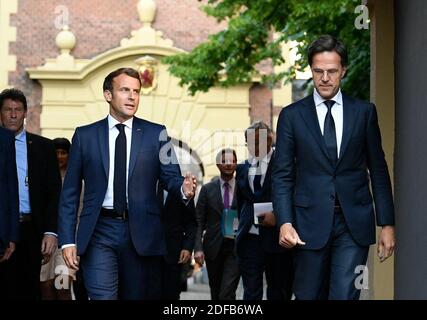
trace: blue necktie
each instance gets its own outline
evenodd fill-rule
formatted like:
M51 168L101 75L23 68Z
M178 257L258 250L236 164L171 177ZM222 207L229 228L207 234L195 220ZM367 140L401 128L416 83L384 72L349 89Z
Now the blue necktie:
M123 124L117 124L116 126L119 131L119 135L116 139L115 146L114 175L113 189L114 193L114 208L117 213L123 214L126 208L126 156L127 158L126 149L126 136L124 131L125 127Z
M325 142L330 158L335 166L336 163L338 158L337 151L337 145L335 125L334 120L332 116L331 110L333 105L334 105L335 101L329 100L325 101L324 102L328 109L325 119L324 126L324 138Z

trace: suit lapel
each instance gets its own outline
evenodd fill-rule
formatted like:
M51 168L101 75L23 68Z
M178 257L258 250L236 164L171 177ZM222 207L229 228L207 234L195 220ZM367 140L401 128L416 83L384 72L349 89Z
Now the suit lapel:
M268 164L267 170L262 187L261 191L261 195L264 195L267 191L271 190L271 173L274 156L274 151L271 156L270 160Z
M99 127L98 128L98 138L101 157L104 170L106 177L108 177L109 171L109 134L108 121L108 117L103 121L101 122Z
M343 131L339 157L337 164L338 166L345 152L353 132L354 126L354 122L355 124L358 114L359 110L354 103L354 101L343 94Z
M248 173L250 165L248 161L246 160L243 166L243 168L241 172L241 175L238 180L240 182L241 186L241 191L250 199L252 199L254 195L250 187Z
M216 207L220 208L219 212L222 216L223 206L223 204L221 186L221 181L219 178L216 182L215 180L215 189L213 189L217 192L214 192L214 198L215 196L214 203L216 203L219 205Z
M33 165L34 153L35 151L33 147L33 137L31 133L27 132L26 131L26 135L27 155L27 175L29 176L26 178L30 181L32 181L33 173L37 171L35 169L34 171Z
M136 164L137 157L141 149L143 136L142 137L143 127L143 123L139 118L135 117L134 118L132 126L132 138L130 154L129 167L129 177L131 176Z
M319 122L312 94L303 100L303 107L299 109L301 115L312 135L320 147L327 159L330 160L326 147L319 123Z

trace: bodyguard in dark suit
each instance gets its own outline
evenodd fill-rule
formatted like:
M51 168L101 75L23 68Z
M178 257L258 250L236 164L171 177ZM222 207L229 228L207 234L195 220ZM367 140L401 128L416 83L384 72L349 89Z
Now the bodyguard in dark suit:
M195 212L194 200L193 199L186 205L181 198L174 198L161 188L157 193L162 207L162 219L165 231L166 243L166 254L164 255L162 281L162 299L169 300L179 300L181 289L181 282L183 270L183 265L189 262L193 251L197 226Z
M5 299L9 297L8 289L11 287L9 274L10 272L10 265L9 260L14 252L16 247L16 243L19 237L19 211L18 188L15 154L15 143L13 132L0 127L0 216L0 299Z
M27 110L27 102L23 93L16 89L6 89L0 95L0 113L3 126L13 131L15 135L16 162L19 188L20 233L20 238L13 261L15 265L14 271L17 279L16 289L17 299L40 299L40 288L39 288L41 261L48 262L57 246L57 224L58 204L61 187L61 182L54 144L51 140L28 132L23 128Z
M64 259L68 267L78 270L79 264L77 256L81 257L81 264L86 290L90 299L158 299L161 295L161 264L166 250L160 205L157 198L157 186L159 179L171 196L178 197L186 201L193 197L196 184L195 177L187 175L185 179L181 176L178 164L164 126L140 119L134 116L138 108L141 85L138 71L130 68L121 68L110 73L105 79L103 87L104 96L110 107L110 113L107 118L89 125L77 128L73 137L69 163L60 200L59 227L59 237L63 252ZM85 183L83 203L78 230L76 235L77 214L81 191L82 179Z
M231 149L223 149L218 154L216 158L217 166L221 173L221 177L204 185L201 189L196 206L197 225L198 225L195 248L195 261L201 265L206 261L206 265L207 269L212 300L234 300L236 296L236 291L240 276L237 260L235 253L235 240L230 238L224 238L221 229L221 222L224 209L236 209L235 184L234 173L236 169L237 161L237 157L235 151Z
M315 90L313 94L283 109L278 120L276 158L273 173L273 188L274 208L280 228L280 243L287 248L296 246L294 292L297 299L359 299L361 284L356 281L358 266L366 265L369 246L375 242L376 224L382 228L378 243L378 253L381 261L392 255L395 242L394 231L394 210L390 179L382 148L376 109L373 104L361 101L340 92L340 82L346 71L348 59L344 45L331 36L322 36L310 45L308 54ZM370 190L370 185L373 192L373 200Z
M292 258L292 252L280 246L277 240L279 235L276 225L274 212L265 212L259 225L254 223L254 203L271 203L271 169L275 159L272 147L272 133L269 127L263 122L256 122L245 131L245 136L249 151L249 159L237 166L236 176L237 188L236 192L239 215L239 226L236 241L236 248L244 289L244 300L263 300L263 277L264 271L267 283L267 300L290 300L292 295L292 281L293 277Z

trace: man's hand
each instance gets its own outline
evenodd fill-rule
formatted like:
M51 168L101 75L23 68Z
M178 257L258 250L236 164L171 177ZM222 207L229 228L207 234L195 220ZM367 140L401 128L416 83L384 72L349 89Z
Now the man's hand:
M63 249L62 250L62 254L67 267L77 271L78 269L79 271L79 260L77 256L77 250L76 246L71 246L73 247L67 247Z
M191 257L191 255L190 251L186 250L182 250L180 254L180 257L178 263L180 264L184 264L188 262Z
M279 244L284 247L289 249L292 248L298 244L299 245L305 245L305 242L304 242L300 239L298 234L291 224L287 223L281 226L280 229Z
M267 212L263 214L263 219L261 225L265 227L274 227L276 224L276 220L274 214L271 212Z
M394 226L383 226L379 237L378 244L378 256L381 262L385 261L388 258L392 255L394 250L395 244L395 235Z
M204 252L202 251L196 251L194 254L194 258L197 264L198 263L201 267L204 263L205 257L204 255Z
M43 237L41 245L41 252L43 256L43 264L44 264L48 263L52 255L55 251L57 247L57 238L53 235L47 234Z
M9 244L5 251L4 255L0 258L0 263L4 262L5 261L9 260L16 248L16 246L14 242L9 242Z
M191 173L189 172L187 172L184 180L182 185L182 189L186 198L190 200L193 196L194 197L197 185L197 180L195 176L191 175Z

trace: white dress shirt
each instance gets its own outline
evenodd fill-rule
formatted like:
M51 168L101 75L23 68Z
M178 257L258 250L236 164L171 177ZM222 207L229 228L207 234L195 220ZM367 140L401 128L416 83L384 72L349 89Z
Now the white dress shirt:
M268 168L269 163L273 152L272 148L269 153L263 158L259 161L259 165L257 166L258 162L257 158L252 158L248 159L249 162L251 166L250 167L248 171L248 179L251 190L254 192L254 181L255 175L260 174L261 174L261 179L260 183L262 187L263 186L266 175Z
M114 175L115 153L115 145L116 139L119 135L119 131L115 125L121 123L110 115L108 115L109 141L109 164L108 185L105 197L102 206L103 208L112 209L114 208L114 196L113 192L114 188ZM126 143L127 144L126 149L126 200L128 197L128 183L129 163L131 147L133 116L132 118L122 123L125 127Z
M334 120L335 126L337 146L337 154L339 159L342 138L343 128L343 102L341 90L337 91L339 92L330 100L336 101L335 102L331 109L332 116ZM327 99L322 98L319 94L315 88L313 95L315 105L319 123L322 134L324 134L324 124L326 116L328 109L324 102Z

